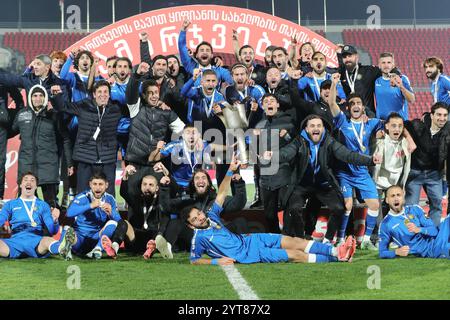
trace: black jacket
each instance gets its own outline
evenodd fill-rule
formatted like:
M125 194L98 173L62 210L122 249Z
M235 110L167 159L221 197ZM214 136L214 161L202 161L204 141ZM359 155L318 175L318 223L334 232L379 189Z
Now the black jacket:
M24 107L24 104L22 96L20 92L17 88L13 87L6 87L0 84L0 128L9 129L18 112ZM16 109L8 109L8 94L10 94L16 105Z
M411 169L422 170L440 170L444 169L444 163L448 156L448 145L450 142L450 126L448 122L445 125L434 137L431 137L430 127L431 129L431 119L428 113L426 114L423 121L416 119L409 121L405 121L405 126L412 137L418 148L412 153L411 162Z
M334 189L340 193L339 185L334 175L332 168L334 163L338 160L356 165L373 166L374 164L370 156L364 155L351 151L333 138L325 131L325 136L320 145L318 156L318 161L320 165L320 169L319 173L325 178ZM283 206L285 206L290 197L295 186L301 182L308 167L310 154L309 142L305 140L302 136L297 136L292 142L280 150L279 159L280 162L289 162L295 166L289 184L288 190L282 200Z
M128 220L134 229L143 230L143 231L147 230L151 232L157 231L161 234L164 234L165 230L170 219L169 213L165 214L162 210L162 207L160 203L160 199L159 195L153 199L145 199L142 194L140 188L143 175L136 177L132 176L129 180L122 180L120 188L120 194L128 204ZM144 222L147 221L148 228L144 229Z
M29 90L35 85L40 85L44 87L50 96L50 88L55 85L59 85L62 90L62 95L64 96L64 100L69 100L69 96L67 90L67 83L61 79L56 76L50 71L46 79L42 80L33 73L26 73L22 75L17 75L13 74L0 70L0 84L10 87L20 88L24 88L28 94Z
M61 130L63 125L62 116L54 110L48 110L46 106L36 113L30 106L18 112L12 126L11 130L14 135L20 133L21 142L19 151L18 162L18 177L29 171L37 174L39 181L39 185L48 184L59 184L60 180L59 173L59 152L58 147L59 141L64 141L64 152L67 159L69 168L72 164L71 156L72 150L69 136L61 134L68 131ZM29 106L31 102L29 98Z
M132 120L129 137L126 159L129 162L141 165L149 165L148 156L155 150L158 142L168 140L168 135L170 131L170 125L179 119L177 115L171 110L163 110L159 108L149 106L141 103L139 112Z
M117 139L117 128L119 120L122 116L120 106L109 101L104 111L103 117L101 113L94 100L90 99L85 99L74 103L66 101L64 102L61 94L57 94L53 99L55 109L61 112L65 112L69 114L78 116L78 130L73 153L73 160L90 164L100 163L105 164L111 164L116 162L117 158L117 150L118 146ZM100 133L95 141L94 135L100 126Z
M376 66L366 65L362 65L359 63L358 75L355 84L355 92L360 95L361 95L364 106L368 109L375 115L374 89L375 91L375 80L382 75L381 70ZM348 98L351 91L346 75L346 70L345 66L342 62L342 58L340 58L339 72L341 76L341 83L343 87L345 93ZM349 73L349 77L353 78L355 74ZM340 56L338 54L338 59Z
M266 116L256 125L255 129L263 129L267 130L267 134L260 134L258 139L266 139L262 142L263 150L259 149L258 153L262 154L266 151L272 151L271 141L271 131L277 129L278 133L278 145L273 147L281 148L288 144L291 140L291 137L295 136L295 126L293 120L290 115L279 110L273 117L267 118ZM276 168L270 168L270 165L259 162L261 173L260 183L265 189L272 190L278 189L288 184L292 170L287 162L281 163L280 162L278 170L265 174L266 169L272 171ZM278 132L283 129L287 130L288 134L281 138ZM261 142L257 143L261 145Z
M297 129L300 130L302 124L305 117L311 114L315 114L321 116L323 120L327 122L328 127L333 131L334 124L334 120L329 105L322 98L317 102L313 102L307 101L303 99L299 92L298 87L298 80L292 80L290 87L290 93L292 101L292 108L295 109L295 117L294 117Z
M194 194L189 195L185 198L179 197L171 198L170 193L170 188L167 186L161 186L161 204L163 208L163 211L170 212L180 212L185 206L196 204L204 208L205 214L214 203L216 196L216 192L212 190L201 198ZM232 181L231 183L235 191L235 195L226 197L222 206L223 208L222 214L237 212L241 210L245 207L247 200L245 180L241 179L238 181Z

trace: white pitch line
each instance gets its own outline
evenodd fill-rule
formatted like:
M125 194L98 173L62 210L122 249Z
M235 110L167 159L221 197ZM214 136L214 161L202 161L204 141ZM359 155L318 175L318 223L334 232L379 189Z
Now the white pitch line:
M248 284L234 265L230 265L226 266L221 266L227 277L234 289L238 293L240 300L260 300L260 299Z

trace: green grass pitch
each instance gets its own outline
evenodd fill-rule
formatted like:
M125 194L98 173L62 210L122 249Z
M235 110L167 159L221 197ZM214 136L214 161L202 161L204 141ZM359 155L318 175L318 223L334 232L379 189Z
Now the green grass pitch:
M116 261L106 257L98 261L76 258L72 261L65 261L56 256L46 259L0 260L0 266L2 277L2 289L0 293L0 300L15 299L106 299L193 300L226 300L239 298L220 266L194 266L189 264L187 252L175 254L173 260L165 260L157 253L147 262L139 256L132 256L126 253L121 253ZM260 299L278 300L335 299L450 299L450 260L407 258L388 260L378 259L376 253L358 251L353 263L307 264L282 263L271 264L235 265L240 273ZM380 278L378 289L373 272L374 268L378 270ZM79 270L80 287L76 290L74 279Z

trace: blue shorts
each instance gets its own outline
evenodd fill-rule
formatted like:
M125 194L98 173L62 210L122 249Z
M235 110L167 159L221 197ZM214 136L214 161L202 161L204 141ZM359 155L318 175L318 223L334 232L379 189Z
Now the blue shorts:
M91 251L97 244L99 240L99 232L92 234L86 235L88 234L83 234L79 232L76 232L77 242L73 245L72 250L74 253L79 254L85 254Z
M28 257L37 258L45 258L50 254L40 255L36 251L39 244L43 237L42 236L27 232L21 232L13 235L10 239L1 239L9 248L10 252L9 257L11 259L15 259Z
M440 223L439 227L439 232L432 244L432 258L443 258L450 259L450 251L449 253L450 247L450 214L444 221Z
M281 248L281 242L282 236L281 234L263 233L257 233L244 236L246 244L247 249L248 247L247 257L238 260L239 263L249 263L262 262L267 263L288 262L288 256L286 250Z
M363 176L357 177L353 177L345 175L338 175L338 180L341 187L342 195L343 193L344 198L353 198L353 189L356 189L357 195L358 197L358 192L361 199L377 199L379 198L375 183L368 173Z

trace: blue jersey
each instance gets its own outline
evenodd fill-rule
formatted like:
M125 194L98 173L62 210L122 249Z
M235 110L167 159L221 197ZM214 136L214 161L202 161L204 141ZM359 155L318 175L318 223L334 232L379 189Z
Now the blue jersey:
M200 67L199 63L193 58L189 54L187 50L186 37L186 31L180 31L178 42L178 47L180 55L180 59L186 71L192 76L195 69ZM219 90L221 86L222 82L226 82L231 85L234 83L230 73L227 69L220 67L211 66L207 67L202 67L202 69L210 69L215 71L218 80L217 89ZM195 86L199 86L201 79L201 73L195 82Z
M372 133L383 129L383 122L379 119L369 119L366 123L360 122L355 122L347 118L343 112L340 112L334 119L335 127L340 130L340 131L344 137L346 147L352 151L358 152L369 156L369 144ZM341 163L336 176L343 175L353 177L357 177L368 173L368 168L365 166L361 166L345 163ZM362 132L362 139L359 139Z
M202 86L196 86L192 78L185 83L181 90L181 93L183 96L188 98L188 111L187 118L189 122L202 121L214 116L213 108L212 108L214 104L222 102L225 100L222 94L218 90L214 90L213 94L210 96L205 95L203 91Z
M395 112L399 113L404 121L408 120L408 103L401 91L400 88L391 86L390 83L390 79L386 79L382 77L380 77L375 80L375 88L376 110L376 117L380 119L386 120L390 113ZM408 91L413 92L408 78L404 75L402 75L401 78L403 85Z
M444 74L440 74L437 78L436 80L431 83L431 93L433 97L433 101L436 103L437 102L443 102L447 104L448 105L450 105L450 77Z
M200 168L205 160L205 155L209 156L210 150L208 143L204 141L202 150L192 152L188 152L183 140L176 140L178 141L173 141L167 144L160 152L163 157L167 157L170 156L171 164L171 173L177 184L185 188L188 187L190 181L196 168Z
M398 214L390 212L383 220L380 226L379 233L380 242L379 247L379 256L382 258L396 258L395 252L389 250L389 244L392 242L396 243L399 247L404 246L409 246L409 253L417 256L437 258L443 254L448 256L449 227L450 219L446 218L439 228L435 227L431 219L425 217L423 210L417 205L405 206L403 211ZM416 234L408 231L406 223L411 222L421 229L419 233Z
M233 233L227 229L221 221L220 214L222 212L223 208L215 202L208 212L208 216L210 221L210 226L205 229L195 229L191 244L191 253L190 258L191 262L198 260L205 253L212 258L217 258L228 257L233 258L239 261L241 257L244 258L247 254L245 241L242 235Z
M73 60L70 55L62 67L60 74L60 78L68 82L72 92L72 102L80 101L84 99L89 98L89 92L87 87L88 77L89 76L85 76L78 72L70 72L70 69L73 63ZM96 77L95 80L96 81L103 79L103 77Z
M304 99L307 101L316 102L320 101L320 86L323 81L331 79L331 73L326 73L324 78L321 79L319 78L302 77L298 82L298 90L304 94ZM337 86L337 96L341 99L346 99L346 96L340 81Z
M29 211L32 206L32 200L23 200L20 198L11 200L6 203L0 213L0 227L7 221L10 222L12 231L14 234L22 232L27 232L39 235L43 235L44 227L45 226L50 234L52 235L57 233L59 228L59 222L54 223L51 213L50 207L46 202L36 198L36 201L32 211L32 218L36 225L34 227L30 218L24 205L26 205Z
M92 209L90 208L93 196L90 191L86 191L77 195L67 210L67 217L75 217L75 222L73 226L76 232L86 237L92 237L103 228L106 222L110 220L118 221L122 219L117 209L116 202L114 198L111 194L105 193L100 200L110 204L112 208L111 214L109 215L99 207Z
M128 80L126 83L122 84L120 84L116 82L112 85L111 84L111 88L110 99L113 100L117 101L121 104L124 105L128 104L126 102L126 91L128 83Z

